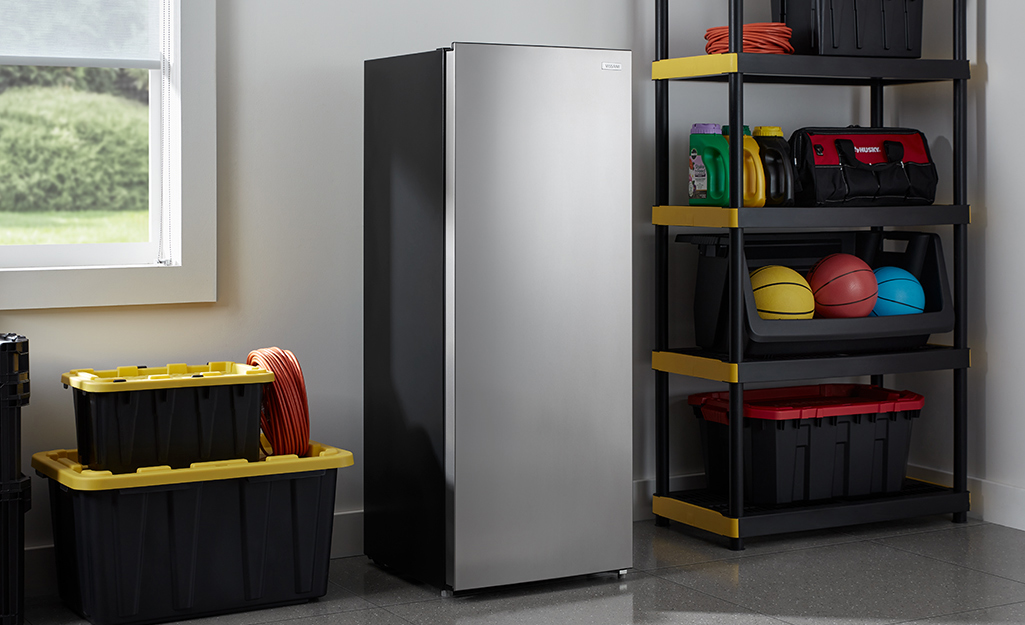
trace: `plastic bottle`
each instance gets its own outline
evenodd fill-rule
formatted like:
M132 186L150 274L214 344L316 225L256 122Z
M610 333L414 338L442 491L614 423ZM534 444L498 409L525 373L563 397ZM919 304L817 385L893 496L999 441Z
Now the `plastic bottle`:
M761 207L765 205L765 177L759 152L759 146L752 136L749 127L744 125L744 170L743 174L744 186L744 195L743 206L750 207ZM723 135L728 141L729 137L729 126L723 126Z
M690 137L689 196L691 205L724 206L729 205L729 175L728 162L729 148L728 143L722 135L721 126L717 124L693 124Z
M753 135L758 145L765 178L765 206L793 206L795 201L795 174L793 161L791 157L789 145L785 139L781 128L774 126L756 126Z

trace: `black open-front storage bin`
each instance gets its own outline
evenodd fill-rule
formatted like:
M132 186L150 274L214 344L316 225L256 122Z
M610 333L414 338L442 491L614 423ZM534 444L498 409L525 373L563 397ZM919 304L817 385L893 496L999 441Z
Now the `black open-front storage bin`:
M754 233L745 235L744 257L747 267L743 273L745 356L782 356L906 350L924 345L931 334L949 332L954 326L954 312L940 238L934 233L891 231L848 231L844 232ZM884 266L895 266L909 271L920 281L926 296L925 311L918 314L847 319L767 320L758 316L748 273L759 267L770 265L785 265L804 275L818 260L832 253L855 254L874 269ZM694 302L695 340L698 346L718 354L727 354L729 236L725 234L679 234L675 241L698 245L699 252Z

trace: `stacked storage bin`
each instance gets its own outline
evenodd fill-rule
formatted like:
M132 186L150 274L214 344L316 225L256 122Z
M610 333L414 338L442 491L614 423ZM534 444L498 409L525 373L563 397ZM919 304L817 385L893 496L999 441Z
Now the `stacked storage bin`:
M15 333L0 334L0 625L15 625L23 622L24 584L24 514L31 508L30 478L21 474L21 407L28 404L30 392L28 350L28 339Z
M273 382L274 374L262 368L230 362L215 362L200 366L123 367L110 371L75 370L64 375L62 381L73 388L79 449L43 452L33 455L33 467L48 480L61 599L79 614L99 625L151 623L297 603L326 594L337 468L353 464L351 452L311 442L305 455L260 455L270 444L260 437L260 409L264 385Z
M770 505L900 492L904 484L913 420L919 417L924 403L924 397L909 391L896 391L860 384L823 384L794 387L761 389L745 391L744 414L744 476L745 498L755 504ZM722 492L728 489L729 392L712 392L689 396L689 402L699 420L709 489Z

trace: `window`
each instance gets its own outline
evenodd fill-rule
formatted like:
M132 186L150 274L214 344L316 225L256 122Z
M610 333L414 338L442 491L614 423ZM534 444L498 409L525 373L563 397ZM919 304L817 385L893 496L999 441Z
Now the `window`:
M140 45L96 47L68 52L56 46L71 38L65 28L49 26L49 30L59 33L56 44L46 44L45 37L34 35L23 38L23 49L10 50L18 41L2 31L7 20L0 24L0 64L150 68L150 170L148 236L141 242L23 245L0 245L0 289L8 296L0 298L0 309L212 301L216 299L216 191L215 4L201 0L0 0L0 15L26 7L32 23L44 22L48 11L57 13L60 20L82 23L87 16L61 14L84 11L102 16L104 26L134 25L109 39ZM117 19L118 12L144 10L148 27L138 28L139 20ZM90 25L82 29L94 33L99 27Z

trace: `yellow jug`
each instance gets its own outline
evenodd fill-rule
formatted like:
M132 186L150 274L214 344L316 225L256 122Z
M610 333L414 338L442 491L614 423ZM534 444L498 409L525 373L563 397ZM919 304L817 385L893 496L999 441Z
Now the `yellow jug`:
M743 207L763 207L766 201L765 188L765 177L757 141L752 137L749 127L744 125L744 170L743 174L744 190ZM723 126L723 135L729 140L729 126Z

